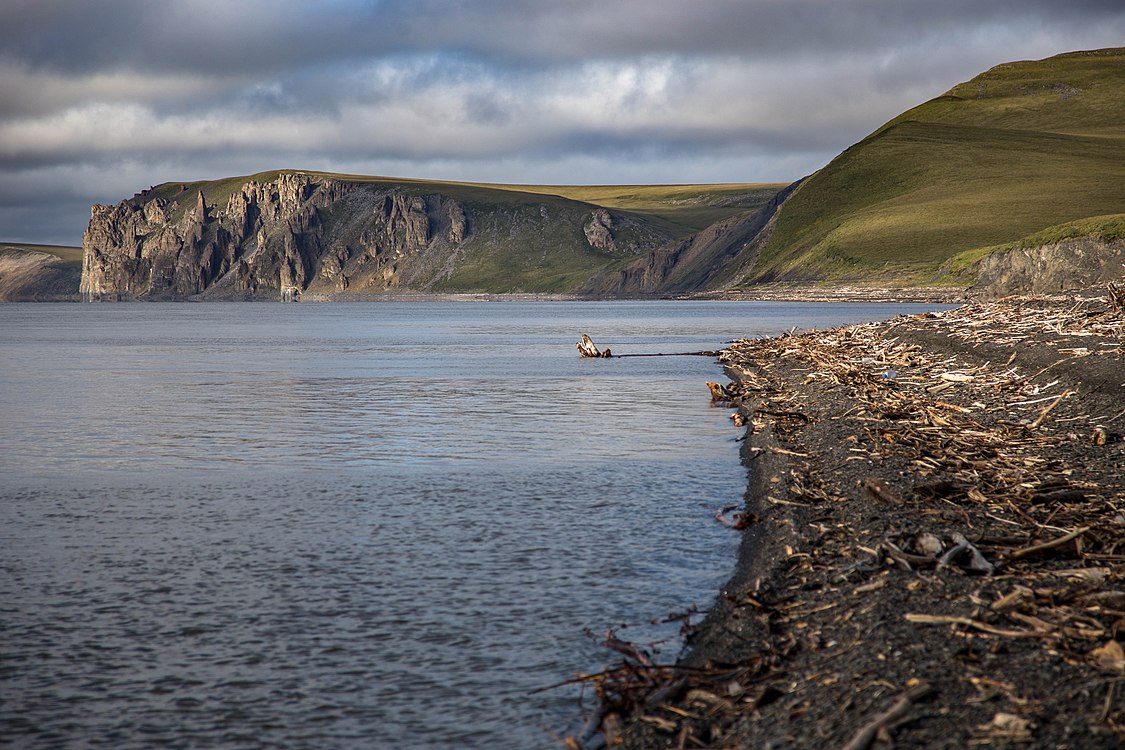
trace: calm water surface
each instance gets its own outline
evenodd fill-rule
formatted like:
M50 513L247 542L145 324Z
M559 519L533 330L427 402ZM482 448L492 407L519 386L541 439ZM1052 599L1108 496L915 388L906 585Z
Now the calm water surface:
M766 303L392 302L330 305L230 304L0 305L0 744L31 748L551 748L554 734L577 732L590 701L576 686L533 692L613 660L585 631L631 623L621 635L642 641L670 638L674 631L647 621L711 600L733 565L738 536L713 521L714 510L740 499L746 483L727 409L711 408L704 381L723 375L712 359L691 357L581 361L572 346L582 331L618 353L715 349L733 337L881 318L920 307ZM672 660L679 648L673 639L662 650Z

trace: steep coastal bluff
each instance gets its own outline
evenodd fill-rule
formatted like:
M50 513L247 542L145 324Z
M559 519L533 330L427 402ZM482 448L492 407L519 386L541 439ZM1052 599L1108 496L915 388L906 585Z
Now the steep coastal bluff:
M78 299L81 263L71 257L59 257L71 253L75 248L58 248L42 246L12 245L0 245L0 302L42 301L47 302L73 301Z
M667 243L676 234L644 218L554 196L488 190L436 192L417 185L342 179L303 172L280 172L268 180L238 178L196 185L161 185L112 206L94 205L83 241L84 257L80 292L86 299L255 298L295 299L307 294L331 296L396 291L568 291L605 266L629 259Z
M1125 274L1125 240L1106 241L1095 237L1088 236L1025 248L1018 248L984 257L980 263L976 287L995 296L1029 293L1056 293L1074 288L1077 284L1090 285L1121 280Z

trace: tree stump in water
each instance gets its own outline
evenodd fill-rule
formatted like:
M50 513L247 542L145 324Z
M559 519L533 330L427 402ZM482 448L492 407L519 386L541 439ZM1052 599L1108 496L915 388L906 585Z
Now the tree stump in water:
M581 358L608 358L612 356L611 352L608 348L604 351L600 351L587 334L582 334L581 339L575 344Z

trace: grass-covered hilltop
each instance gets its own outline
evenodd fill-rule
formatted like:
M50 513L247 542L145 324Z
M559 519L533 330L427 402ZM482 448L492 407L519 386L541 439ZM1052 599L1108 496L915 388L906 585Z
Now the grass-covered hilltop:
M1049 291L1121 277L1125 243L1125 49L1106 49L1000 65L893 119L812 175L793 184L633 186L535 186L456 183L284 170L211 181L157 185L113 206L94 206L83 241L81 291L86 298L336 298L402 292L563 293L596 296L644 296L738 291L752 294L770 281L822 286L975 286L992 292ZM0 253L0 299L56 298L69 261ZM51 296L37 288L34 269L50 270Z
M775 229L754 264L734 282L743 284L778 278L834 279L875 276L884 283L929 282L944 268L962 272L954 281L972 283L972 264L990 251L1051 243L1084 235L1119 239L1125 211L1125 48L1065 54L1043 60L1000 65L897 117L837 157L798 188L779 214Z

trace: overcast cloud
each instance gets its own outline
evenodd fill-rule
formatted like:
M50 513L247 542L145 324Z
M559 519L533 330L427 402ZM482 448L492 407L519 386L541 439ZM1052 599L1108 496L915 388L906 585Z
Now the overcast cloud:
M284 167L454 180L568 184L791 181L814 170L891 117L998 63L1125 44L1125 8L1119 0L504 0L181 0L170 4L138 0L5 0L0 11L0 240L78 244L93 202L112 203L158 182L214 178Z

